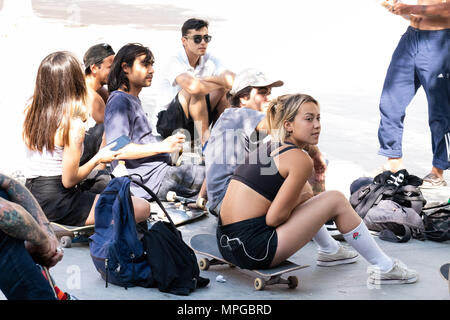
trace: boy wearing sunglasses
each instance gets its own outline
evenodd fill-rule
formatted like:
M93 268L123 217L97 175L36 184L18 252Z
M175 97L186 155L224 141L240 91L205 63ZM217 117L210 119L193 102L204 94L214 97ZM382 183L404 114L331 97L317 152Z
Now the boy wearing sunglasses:
M209 136L209 127L218 117L228 105L226 97L226 93L230 90L234 79L234 73L225 69L219 59L207 52L208 45L212 38L208 33L209 22L193 18L186 21L182 28L182 47L176 55L170 58L161 78L160 77L158 104L162 110L158 115L157 130L164 138L171 135L175 129L184 128L190 136L186 137L192 139L199 137L203 147Z

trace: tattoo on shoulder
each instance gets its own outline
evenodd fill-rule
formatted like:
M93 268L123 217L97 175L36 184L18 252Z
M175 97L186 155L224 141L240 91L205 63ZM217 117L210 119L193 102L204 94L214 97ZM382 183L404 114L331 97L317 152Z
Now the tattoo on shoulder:
M73 130L75 131L72 132L74 136L73 137L73 142L76 144L74 145L80 146L83 144L85 135L85 131L83 127L79 127Z

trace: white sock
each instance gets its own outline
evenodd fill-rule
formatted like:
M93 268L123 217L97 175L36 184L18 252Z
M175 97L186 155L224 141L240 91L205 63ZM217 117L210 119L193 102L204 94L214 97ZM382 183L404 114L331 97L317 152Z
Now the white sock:
M325 225L323 225L319 230L315 236L313 238L314 242L316 242L319 247L318 250L324 253L332 254L336 253L339 249L340 245L339 244L329 233Z
M382 272L386 272L392 269L393 265L393 260L383 252L373 238L364 222L361 221L360 225L350 232L343 235L345 240L360 254L370 263L375 266L379 268Z

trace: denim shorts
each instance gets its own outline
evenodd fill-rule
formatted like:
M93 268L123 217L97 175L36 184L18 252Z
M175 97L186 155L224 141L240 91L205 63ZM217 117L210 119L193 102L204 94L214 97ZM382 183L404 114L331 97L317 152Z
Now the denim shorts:
M245 220L226 225L222 225L220 217L216 233L219 250L224 258L234 264L242 268L249 269L266 269L270 267L276 252L278 242L276 228L268 226L265 221L266 216L264 216Z

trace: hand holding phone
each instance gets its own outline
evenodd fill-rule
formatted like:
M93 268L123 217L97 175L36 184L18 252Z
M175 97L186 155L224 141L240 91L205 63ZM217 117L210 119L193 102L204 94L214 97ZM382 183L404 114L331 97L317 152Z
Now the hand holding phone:
M116 151L122 148L131 142L130 138L127 136L125 135L123 135L121 136L110 143L107 146L111 145L115 143L117 144L109 150Z

